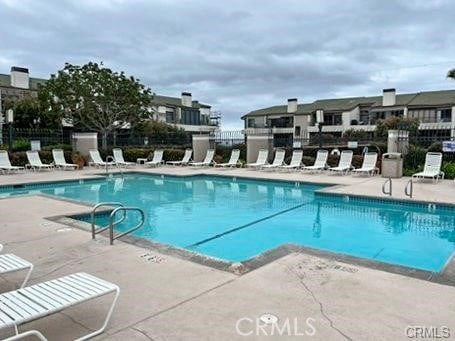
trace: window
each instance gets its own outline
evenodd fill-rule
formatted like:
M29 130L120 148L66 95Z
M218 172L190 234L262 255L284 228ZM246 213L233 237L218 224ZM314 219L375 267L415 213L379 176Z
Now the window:
M359 124L362 125L369 125L370 123L370 119L369 115L370 115L368 110L361 110L360 113L359 120Z
M342 125L342 114L340 113L324 113L324 124L327 125Z
M403 117L404 113L404 110L392 110L386 111L388 110L384 111L377 111L371 112L370 119L370 124L376 124L376 121L379 120L383 120L389 117L394 116L399 117Z
M247 128L255 128L256 126L255 119L253 118L248 118L247 123Z
M414 110L410 110L408 113L408 117L414 118L419 120L422 123L434 123L438 122L437 117L437 111L434 109L418 109Z
M293 117L282 117L278 118L268 119L268 127L275 128L288 128L293 127Z
M166 111L166 122L169 123L173 123L175 122L175 118L174 111Z
M182 109L182 124L189 125L200 125L200 115L199 110L186 109Z
M440 118L441 122L451 122L452 120L452 109L450 108L448 109L441 109L440 112Z

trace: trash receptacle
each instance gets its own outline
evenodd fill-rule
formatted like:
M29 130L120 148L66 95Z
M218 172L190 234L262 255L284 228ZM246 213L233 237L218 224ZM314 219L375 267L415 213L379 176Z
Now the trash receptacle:
M382 157L382 177L393 178L401 178L403 175L403 158L401 153L384 153Z

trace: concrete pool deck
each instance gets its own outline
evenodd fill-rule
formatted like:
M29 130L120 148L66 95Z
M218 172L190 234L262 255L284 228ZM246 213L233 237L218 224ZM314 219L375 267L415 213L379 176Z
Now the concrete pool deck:
M86 206L41 196L29 196L0 199L0 214L1 242L5 245L4 253L14 253L34 263L35 267L29 284L36 283L75 272L84 271L118 284L122 290L119 302L107 331L97 339L122 340L231 340L278 339L278 330L272 337L270 326L256 329L255 319L266 313L278 316L278 324L285 336L304 333L315 334L295 337L319 340L357 339L408 340L416 326L436 329L441 335L443 327L449 327L452 338L455 333L455 287L430 282L302 253L292 253L246 274L240 276L121 241L110 247L103 238L92 241L88 232L51 221L45 217L73 214L88 210ZM344 177L313 174L259 172L241 169L233 170L193 169L163 167L145 172L181 175L213 174L336 184L330 190L343 195L365 195L386 198L381 193L383 178ZM36 329L41 331L51 340L70 340L96 327L104 315L109 298L104 299L83 304L56 315L25 325L21 330ZM0 185L85 178L100 174L104 170L85 170L76 172L42 172L0 176ZM455 203L454 182L445 181L438 184L422 183L415 184L413 200L429 201L450 204ZM20 274L0 277L0 291L11 290L21 278ZM402 191L407 179L394 180L394 198L403 199Z

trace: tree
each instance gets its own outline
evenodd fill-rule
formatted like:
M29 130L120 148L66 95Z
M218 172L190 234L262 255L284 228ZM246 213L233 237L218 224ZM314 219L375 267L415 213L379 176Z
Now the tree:
M149 117L149 109L152 98L150 89L146 88L133 76L128 77L122 72L114 72L100 64L90 62L82 66L73 65L66 63L64 68L55 75L51 75L50 79L45 85L40 87L38 95L40 101L50 114L70 122L76 127L80 127L100 133L102 137L102 148L107 149L107 136L117 130L126 126L132 127L142 120Z
M447 78L451 78L455 80L455 69L450 69L452 70L449 70L447 74Z
M417 133L420 123L419 119L413 118L404 118L395 116L391 116L383 120L378 120L376 123L375 136L380 137L387 137L388 133L388 130L405 130L409 131L411 135L415 135Z

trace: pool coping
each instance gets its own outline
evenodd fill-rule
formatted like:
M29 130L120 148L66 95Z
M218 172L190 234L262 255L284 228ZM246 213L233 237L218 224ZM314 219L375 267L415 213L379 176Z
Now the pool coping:
M153 250L163 254L176 257L220 270L242 275L255 270L276 260L293 253L301 253L351 265L364 267L451 286L455 286L455 250L448 259L443 269L439 272L435 272L382 262L314 248L296 244L288 243L266 251L250 259L240 262L231 262L170 245L148 240L130 235L122 236L122 241L136 246ZM162 176L181 178L202 176L232 178L239 178L249 180L269 181L318 185L328 187L314 191L319 195L363 198L380 201L401 202L420 204L434 204L438 206L455 207L455 204L406 199L395 199L387 197L381 197L366 195L335 193L328 191L336 187L347 186L340 184L280 179L265 179L260 177L236 176L225 174L211 174L201 173L180 175L161 173L152 173L135 170L127 170L124 174L138 174L150 176ZM89 224L72 218L78 216L87 216L91 211L82 211L66 215L50 216L45 219L89 232ZM18 183L10 185L0 185L0 188L5 187L15 188L33 184L41 185L57 183L76 182L82 180L100 180L107 178L106 174L94 174L89 177L82 177L74 179L68 179L53 181L42 181ZM34 195L71 203L90 208L94 205L72 199L45 194L31 194ZM109 174L115 175L122 174L118 172ZM5 197L0 199L9 199L15 197ZM102 213L110 209L99 210ZM30 194L22 194L29 197Z

